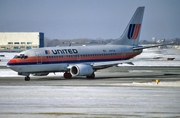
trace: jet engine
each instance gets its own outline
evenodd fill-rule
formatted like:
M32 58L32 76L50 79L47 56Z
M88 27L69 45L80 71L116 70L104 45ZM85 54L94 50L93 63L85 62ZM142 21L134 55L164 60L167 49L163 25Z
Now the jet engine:
M92 75L93 71L94 72L93 68L89 65L82 64L78 64L73 66L70 68L70 73L75 76L88 76Z

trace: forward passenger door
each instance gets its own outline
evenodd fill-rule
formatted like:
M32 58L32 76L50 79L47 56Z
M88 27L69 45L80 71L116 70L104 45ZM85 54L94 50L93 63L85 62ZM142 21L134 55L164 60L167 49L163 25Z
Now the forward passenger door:
M38 64L42 64L42 58L39 53L40 52L35 52L36 58L37 65Z

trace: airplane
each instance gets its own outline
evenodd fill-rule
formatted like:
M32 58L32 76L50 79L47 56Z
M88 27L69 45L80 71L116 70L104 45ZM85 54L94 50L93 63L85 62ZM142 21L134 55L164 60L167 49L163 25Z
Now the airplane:
M63 77L67 79L76 76L86 76L86 78L95 78L94 72L100 69L103 69L117 65L121 63L130 63L130 59L142 53L143 49L148 48L160 46L165 44L161 44L152 46L139 46L140 31L141 31L143 17L145 6L141 7L138 7L135 12L124 31L120 38L109 43L105 45L91 46L78 46L56 47L47 47L34 49L30 49L25 51L23 51L16 55L7 63L7 67L15 71L20 75L25 76L25 81L30 81L30 74L33 74L35 76L45 76L52 72L64 72Z

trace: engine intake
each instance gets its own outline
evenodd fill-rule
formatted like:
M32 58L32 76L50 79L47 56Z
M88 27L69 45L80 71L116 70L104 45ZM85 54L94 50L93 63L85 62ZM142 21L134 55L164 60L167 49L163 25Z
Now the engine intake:
M78 64L73 66L70 68L70 73L74 76L88 76L92 75L93 71L94 72L93 68L89 65L82 64Z

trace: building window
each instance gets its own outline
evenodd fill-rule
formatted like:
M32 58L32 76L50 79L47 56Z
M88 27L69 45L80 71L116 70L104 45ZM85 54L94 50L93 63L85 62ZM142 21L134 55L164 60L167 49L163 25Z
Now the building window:
M21 49L26 47L24 46L20 46Z
M31 49L32 47L31 46L27 46L26 49Z
M19 42L14 42L14 44L19 44Z
M33 46L33 48L39 48L37 46Z
M8 42L8 44L13 44L13 42Z
M32 42L27 42L27 44L32 44Z
M21 44L27 44L25 42L21 42Z
M19 47L18 46L14 46L14 49L19 49Z
M2 46L0 47L5 49L7 47L4 46Z

